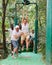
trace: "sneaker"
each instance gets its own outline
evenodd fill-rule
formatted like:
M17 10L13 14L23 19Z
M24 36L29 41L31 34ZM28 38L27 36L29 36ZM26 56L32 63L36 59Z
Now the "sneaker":
M24 49L24 47L22 47L22 52Z
M18 54L15 54L15 57L18 57Z
M16 59L17 58L13 55L12 54L12 58Z
M12 50L11 57L14 53Z
M27 53L28 51L28 49L26 48Z
M11 57L13 54L14 53L11 53Z

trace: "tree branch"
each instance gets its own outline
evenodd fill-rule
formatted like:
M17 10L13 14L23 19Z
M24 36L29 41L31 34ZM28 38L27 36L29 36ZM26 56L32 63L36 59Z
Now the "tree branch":
M5 6L7 7L9 0L6 0Z

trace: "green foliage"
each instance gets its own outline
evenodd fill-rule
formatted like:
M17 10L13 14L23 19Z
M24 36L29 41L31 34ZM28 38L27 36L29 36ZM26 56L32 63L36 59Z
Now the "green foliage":
M39 8L38 6L39 10L38 14L39 18L38 16L39 20L39 43L38 43L43 56L44 59L45 57L45 49L46 51L45 46L45 44L46 40L45 42L46 38L46 0L38 0L38 4Z

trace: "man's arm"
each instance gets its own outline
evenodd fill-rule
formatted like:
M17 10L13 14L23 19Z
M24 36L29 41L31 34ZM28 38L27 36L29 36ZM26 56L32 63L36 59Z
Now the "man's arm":
M14 35L15 39L19 38L21 36L19 35Z
M19 33L21 34L15 35L14 36L16 39L20 37L23 33L24 32Z
M6 31L5 29L5 32L9 32L10 30L11 29L7 29Z
M8 32L8 30L5 30L5 32Z

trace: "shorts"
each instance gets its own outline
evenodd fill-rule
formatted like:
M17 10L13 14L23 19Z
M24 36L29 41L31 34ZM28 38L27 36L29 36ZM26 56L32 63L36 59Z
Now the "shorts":
M21 40L29 39L29 35L27 34L25 34L21 36Z
M19 44L18 45L18 41L11 40L11 42L14 48L18 48Z

